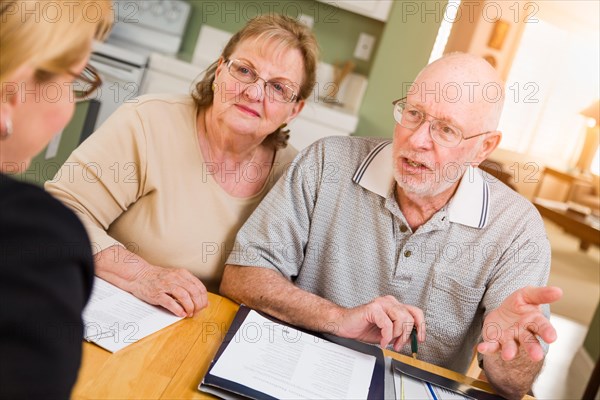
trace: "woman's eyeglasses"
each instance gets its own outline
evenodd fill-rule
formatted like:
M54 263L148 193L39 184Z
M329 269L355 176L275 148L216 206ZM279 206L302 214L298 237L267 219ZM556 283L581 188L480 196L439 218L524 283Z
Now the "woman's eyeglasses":
M230 75L239 81L245 83L255 83L259 80L263 80L266 95L271 99L281 102L293 102L297 99L297 95L295 91L291 86L291 82L268 81L260 77L255 69L240 61L235 59L233 60L225 60Z
M77 74L69 71L67 73L75 78L75 81L73 85L73 90L75 97L75 101L85 100L99 88L102 84L102 80L96 69L92 65L87 64L84 68L81 73Z

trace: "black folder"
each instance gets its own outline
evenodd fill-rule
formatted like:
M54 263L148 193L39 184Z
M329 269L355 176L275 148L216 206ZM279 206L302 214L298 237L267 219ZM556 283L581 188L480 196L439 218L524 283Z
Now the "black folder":
M392 360L392 367L397 371L408 376L434 385L439 386L469 398L479 400L501 400L505 398L498 395L487 392L469 385L460 383L444 377L401 362L397 360Z
M239 330L251 309L243 305L239 309L220 347L210 365L206 374L197 388L201 391L212 394L225 399L241 399L245 398L260 399L274 399L273 397L249 387L240 384L211 374L212 369L234 337L238 330ZM368 394L368 399L384 399L385 387L384 378L385 362L382 350L378 347L352 340L329 336L326 337L318 333L308 331L293 327L295 329L314 336L375 357L376 359L375 365ZM275 318L262 313L259 314L275 323L287 326L292 326Z

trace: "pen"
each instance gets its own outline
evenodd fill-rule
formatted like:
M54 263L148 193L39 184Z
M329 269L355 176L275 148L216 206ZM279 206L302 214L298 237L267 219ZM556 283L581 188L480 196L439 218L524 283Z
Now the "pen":
M411 341L411 348L412 356L415 360L417 358L418 348L417 333L417 329L413 325L413 327L412 331L410 335Z

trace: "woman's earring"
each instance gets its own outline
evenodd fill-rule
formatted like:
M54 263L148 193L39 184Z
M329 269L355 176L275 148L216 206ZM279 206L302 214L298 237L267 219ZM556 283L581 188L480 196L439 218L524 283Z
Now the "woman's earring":
M10 119L11 118L6 118L5 123L5 130L2 132L0 132L0 140L4 140L8 138L12 135L13 131L13 127L12 122Z
M212 91L215 92L217 84L215 84L217 83L213 81L212 86Z

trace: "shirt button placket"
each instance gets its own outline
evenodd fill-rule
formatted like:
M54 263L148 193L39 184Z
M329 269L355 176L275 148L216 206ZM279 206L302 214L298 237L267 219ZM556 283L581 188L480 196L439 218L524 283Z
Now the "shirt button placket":
M401 233L405 233L408 232L409 229L407 225L405 224L401 224L399 229ZM405 250L403 253L404 257L407 258L411 256L412 254L413 253L409 250Z

